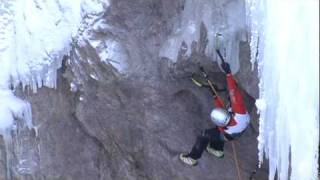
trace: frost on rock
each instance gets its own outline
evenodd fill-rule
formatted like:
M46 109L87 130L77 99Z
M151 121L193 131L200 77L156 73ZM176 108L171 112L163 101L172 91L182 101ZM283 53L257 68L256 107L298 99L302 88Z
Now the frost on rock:
M99 81L104 79L101 76L101 69L104 64L114 67L120 71L121 69L117 67L123 65L119 63L123 63L125 59L123 54L125 54L122 50L120 44L115 41L111 40L103 41L101 34L106 34L106 30L110 29L106 21L103 17L107 10L110 5L110 1L94 0L89 1L84 1L81 5L82 10L81 13L82 18L78 28L72 38L72 49L70 54L70 58L67 63L68 67L70 67L72 72L74 76L72 84L73 88L80 91L84 81L90 78ZM81 50L86 47L88 47L89 51L85 50L83 51ZM114 65L113 62L117 65L117 66ZM113 45L116 44L116 47Z
M123 73L126 71L127 67L127 62L126 62L128 58L122 44L115 40L111 39L108 39L104 41L93 40L89 41L92 47L94 47L94 49L96 49L98 55L101 61L105 63L105 64L109 64L115 68L120 72Z
M318 179L317 175L318 167L319 124L319 22L319 1L305 1L295 0L291 1L267 0L262 1L252 0L247 0L248 18L249 27L251 28L251 42L252 62L255 63L255 53L257 49L259 54L258 63L260 97L256 104L259 109L260 117L260 133L258 138L259 142L259 158L261 164L264 154L269 160L269 179L273 180L277 173L278 179L284 180L289 178L295 180L305 179L308 180L314 180Z
M242 0L231 1L195 0L186 0L181 19L178 19L173 33L166 42L165 42L160 51L160 57L167 57L176 63L179 48L184 41L188 47L187 53L191 54L191 45L193 41L197 41L199 39L201 22L203 22L208 30L208 45L206 51L207 55L215 60L219 58L214 50L217 46L215 37L217 33L223 34L223 42L225 51L222 53L226 55L226 59L231 65L232 72L236 73L239 68L239 42L246 40L245 4Z
M105 9L99 12L94 13L90 13L85 16L84 17L76 34L73 38L73 48L70 54L70 61L68 61L68 65L71 69L74 76L73 82L72 82L74 86L81 90L85 81L86 81L90 78L97 81L101 81L106 80L104 75L107 71L112 73L115 72L125 75L128 71L128 53L124 43L116 36L111 33L116 27L109 25L104 17L104 13L108 13L108 9L106 9L110 4L106 3L102 5Z

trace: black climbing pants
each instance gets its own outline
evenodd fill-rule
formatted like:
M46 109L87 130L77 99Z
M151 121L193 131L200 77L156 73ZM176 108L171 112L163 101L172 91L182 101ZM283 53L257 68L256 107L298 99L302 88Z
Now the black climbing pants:
M201 135L198 136L196 141L190 153L188 154L191 158L195 159L199 159L204 151L209 144L210 146L210 147L216 150L223 151L224 145L224 140L223 136L219 130L217 129L219 128L210 128L212 129L207 129L201 132Z

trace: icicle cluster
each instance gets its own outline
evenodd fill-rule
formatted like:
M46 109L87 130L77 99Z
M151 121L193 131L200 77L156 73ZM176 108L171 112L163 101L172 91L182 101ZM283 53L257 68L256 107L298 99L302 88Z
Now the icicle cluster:
M35 93L39 87L46 86L52 88L56 87L57 76L56 72L61 65L62 57L70 52L72 34L76 33L81 21L82 17L89 13L103 10L103 5L109 5L109 1L91 0L58 0L54 1L36 0L6 0L0 2L0 62L1 66L0 77L0 134L5 140L7 152L7 178L10 179L10 168L16 165L11 163L13 158L17 158L16 172L26 174L30 173L36 165L33 154L36 152L27 144L31 142L30 137L27 130L33 128L30 103L29 103L14 96L12 89L22 84L23 88L27 87ZM14 150L16 157L10 157ZM19 141L18 146L13 144ZM13 134L17 139L12 139Z
M76 34L82 18L85 14L103 10L103 5L109 5L108 1L102 3L98 0L81 0L71 1L67 0L49 1L9 0L0 2L0 61L2 69L0 72L0 91L4 91L2 94L7 94L10 86L15 87L21 83L24 89L27 85L34 93L39 88L43 86L54 88L56 87L56 74L57 70L61 65L62 57L70 52L71 44L71 40L72 34ZM0 125L8 123L5 119L10 118L4 118L0 120ZM0 99L4 100L10 96L2 97L0 92Z
M319 128L319 25L319 1L309 0L305 1L301 0L284 1L274 0L247 0L247 9L250 29L251 27L251 41L252 63L256 60L256 53L258 48L258 68L260 79L260 97L257 101L257 105L260 113L259 142L259 159L261 164L264 156L269 159L269 179L273 180L276 174L279 180L284 180L289 178L295 180L305 179L306 180L317 180L318 162Z

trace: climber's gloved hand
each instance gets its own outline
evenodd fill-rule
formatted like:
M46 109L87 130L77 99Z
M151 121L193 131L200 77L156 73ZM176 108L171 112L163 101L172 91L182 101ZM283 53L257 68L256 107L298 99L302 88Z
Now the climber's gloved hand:
M222 68L226 74L230 74L231 72L230 66L229 63L226 62L222 62L221 65Z

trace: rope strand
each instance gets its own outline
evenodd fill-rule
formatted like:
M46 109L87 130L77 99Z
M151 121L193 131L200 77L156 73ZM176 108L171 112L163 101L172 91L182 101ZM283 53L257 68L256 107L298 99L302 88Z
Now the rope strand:
M240 170L240 166L237 156L236 149L234 143L235 142L231 142L232 146L234 159L237 172L238 180L242 180Z

